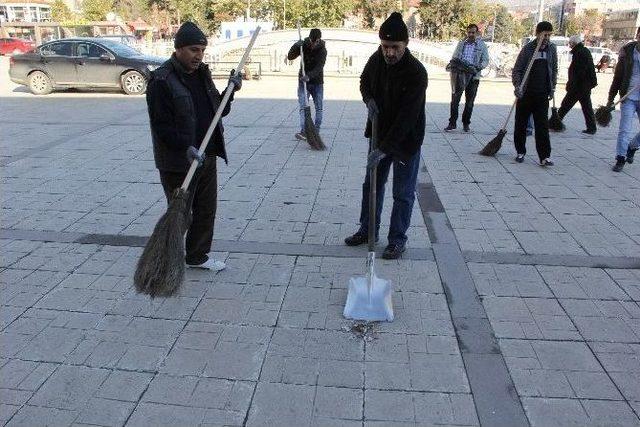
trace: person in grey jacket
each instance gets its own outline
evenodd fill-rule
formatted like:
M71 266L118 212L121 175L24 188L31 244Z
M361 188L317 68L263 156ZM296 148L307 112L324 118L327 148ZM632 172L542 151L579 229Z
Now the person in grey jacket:
M472 66L475 71L475 73L464 88L455 90L452 94L449 123L445 131L455 130L457 123L459 105L463 91L465 95L465 106L463 111L462 120L463 128L465 132L469 131L472 112L480 80L480 71L486 67L489 63L489 56L487 46L479 36L478 26L475 24L470 24L467 28L467 37L458 43L452 57Z
M517 153L516 162L523 163L526 152L526 131L528 118L533 115L535 134L536 148L541 166L552 166L553 163L550 158L551 150L548 119L549 101L553 96L557 80L558 64L556 46L550 42L550 36L553 30L552 24L546 21L542 21L536 25L536 34L537 38L523 46L516 60L512 73L512 82L515 88L516 103L514 137L514 142ZM535 58L530 73L522 88L520 87L530 60L534 57L535 52ZM540 49L536 52L537 42L542 38Z

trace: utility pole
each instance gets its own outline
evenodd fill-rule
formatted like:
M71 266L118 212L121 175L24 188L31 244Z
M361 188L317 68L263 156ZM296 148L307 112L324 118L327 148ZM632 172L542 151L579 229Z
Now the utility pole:
M282 28L283 30L286 29L286 0L283 0L283 23Z
M496 26L497 13L497 9L494 9L494 16L492 28L491 42L493 43L495 38Z
M536 22L540 22L543 21L544 17L544 9L545 5L544 0L539 0L538 17L538 21Z

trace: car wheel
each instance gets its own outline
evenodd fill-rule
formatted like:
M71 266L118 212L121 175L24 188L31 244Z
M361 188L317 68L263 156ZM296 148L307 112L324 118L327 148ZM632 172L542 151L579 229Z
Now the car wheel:
M121 81L121 85L124 92L129 95L140 95L145 93L147 84L146 78L140 73L136 71L129 71L122 75Z
M38 95L45 95L51 93L52 89L52 83L49 77L43 72L39 71L35 71L29 75L28 80L29 89L33 94Z

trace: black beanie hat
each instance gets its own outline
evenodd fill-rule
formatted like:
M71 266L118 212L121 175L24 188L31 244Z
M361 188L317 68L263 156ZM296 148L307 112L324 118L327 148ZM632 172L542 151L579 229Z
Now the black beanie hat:
M536 34L538 34L544 31L547 32L551 32L553 31L553 27L551 23L547 21L542 21L537 24L536 29Z
M192 22L184 22L176 33L174 43L174 47L177 49L185 46L196 45L206 45L208 44L206 35Z
M313 28L310 32L309 37L311 41L315 41L321 39L322 35L321 30L317 28Z
M409 37L408 36L408 31L407 27L402 18L402 15L398 12L393 12L381 26L379 32L379 37L381 40L394 41L407 41Z

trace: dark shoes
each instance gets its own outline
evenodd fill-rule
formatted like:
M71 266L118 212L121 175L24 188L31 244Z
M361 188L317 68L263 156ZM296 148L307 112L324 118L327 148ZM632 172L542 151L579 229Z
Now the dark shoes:
M582 133L590 135L592 135L596 134L596 130L598 129L586 129L582 131Z
M515 161L519 163L523 163L524 161L524 159L525 155L523 154L518 154L515 159Z
M402 254L405 250L405 246L404 245L390 244L384 249L382 256L383 259L392 260L400 258Z
M305 141L307 140L306 135L302 132L300 132L295 134L295 138L299 140Z
M628 148L627 153L626 159L626 163L632 164L634 161L634 156L637 149Z
M450 123L446 128L445 126L444 131L450 131L456 129L456 125Z
M616 156L616 164L612 167L612 171L616 172L620 172L622 171L625 164L625 157L623 156Z
M548 166L552 166L555 164L548 158L547 158L540 161L540 165L544 167Z
M347 237L344 241L347 246L358 246L363 244L368 243L368 235L364 233L358 232L357 232L351 236ZM378 241L377 237L376 239L376 243Z
M463 128L464 132L468 132L470 131L470 127L469 124L463 124Z

